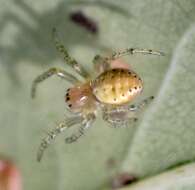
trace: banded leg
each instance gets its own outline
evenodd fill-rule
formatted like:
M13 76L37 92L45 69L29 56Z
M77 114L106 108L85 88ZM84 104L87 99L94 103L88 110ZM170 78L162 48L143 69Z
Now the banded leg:
M37 85L41 82L54 75L58 75L57 76L64 79L73 84L80 82L77 78L63 70L58 68L51 68L45 72L37 77L33 82L31 90L31 97L33 98L35 97Z
M113 52L111 56L105 57L98 55L95 56L93 60L94 65L96 70L98 70L100 73L104 71L109 69L111 65L109 64L113 61L118 59L122 57L122 56L135 54L137 53L146 54L150 54L160 56L164 56L164 53L159 51L155 51L150 49L141 49L133 48L129 48L124 50L116 52Z
M135 112L133 112L130 114L129 115L128 107L124 106L126 107L113 108L115 109L108 110L104 110L103 117L104 120L110 124L111 124L112 127L116 128L123 127L127 127L131 124L135 124L135 123L137 120Z
M66 138L65 141L67 143L72 143L76 141L82 136L83 136L85 132L88 128L92 126L92 122L93 123L95 119L95 115L93 114L89 114L91 115L88 115L86 119L83 121L82 125L77 132L72 135L71 136Z
M109 61L114 60L126 55L130 55L138 53L143 54L148 54L160 56L164 56L164 53L159 51L155 51L150 49L144 49L132 48L128 48L122 51L114 52L113 52L111 56L104 59L111 60Z
M43 139L39 147L37 154L37 161L39 161L40 162L43 156L45 149L48 148L48 147L54 140L57 136L58 135L64 131L66 129L74 125L78 124L83 121L83 117L78 116L76 117L68 118L67 120L58 124L57 127L48 132L46 137L44 138Z
M128 118L124 120L116 120L115 118L109 117L108 118L104 118L105 121L109 123L111 127L116 128L123 128L131 126L135 124L138 119L136 117L130 118Z
M70 66L80 75L85 78L89 78L90 76L88 72L80 65L79 65L77 61L69 55L67 50L66 50L64 46L60 41L57 34L56 28L53 28L52 33L52 37L54 41L56 48L63 56L64 61Z
M143 110L145 107L146 106L150 103L151 103L151 102L154 98L154 96L151 96L143 100L136 105L130 105L128 109L130 112L133 111L139 112Z
M132 105L119 107L115 108L108 110L110 109L105 109L103 115L103 119L108 122L111 126L116 128L119 127L126 127L130 125L131 124L136 124L134 123L138 120L137 117L139 115L139 111L140 113L154 98L155 97L151 96L147 98L146 98L136 105Z

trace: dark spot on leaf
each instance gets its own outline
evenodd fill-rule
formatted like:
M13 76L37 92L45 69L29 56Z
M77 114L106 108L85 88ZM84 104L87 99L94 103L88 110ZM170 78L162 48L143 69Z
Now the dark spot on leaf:
M113 178L115 179L112 180L112 184L111 185L113 189L118 189L118 188L126 186L138 180L137 179L135 176L131 175L128 173L123 173L121 174L120 174Z
M75 12L70 13L70 18L72 21L73 22L78 25L84 28L88 31L92 33L93 34L97 34L98 31L98 27L96 22L90 18L86 16L83 12L79 11L75 11Z
M138 121L138 119L136 118L134 118L134 122Z
M129 51L131 53L133 53L134 49L132 48L130 48Z
M154 96L151 96L151 99L154 99Z

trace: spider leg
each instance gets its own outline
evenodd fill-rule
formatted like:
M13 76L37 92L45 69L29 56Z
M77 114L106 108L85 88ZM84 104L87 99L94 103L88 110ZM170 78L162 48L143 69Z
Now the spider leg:
M77 131L69 137L68 136L65 140L66 143L72 143L76 141L82 136L83 136L85 132L88 128L92 126L92 122L93 123L95 119L95 115L93 114L89 114L85 120L83 121L82 125L79 129L78 131Z
M83 121L83 117L79 116L75 117L68 118L65 120L67 121L61 122L56 126L57 127L51 130L52 131L47 132L47 136L44 138L43 138L41 143L38 149L37 156L37 161L40 162L43 156L45 149L48 148L48 147L54 140L57 136L58 135L64 131L66 129Z
M112 61L108 61L108 59L102 56L98 55L96 55L93 60L92 63L93 61L94 66L94 70L99 74L105 71L110 69L111 67L110 62Z
M132 114L130 117L127 107L119 107L121 108L116 108L109 110L104 110L103 115L103 119L111 125L108 125L114 128L128 127L130 125L134 125L137 120L136 116L134 115L136 114Z
M133 125L138 120L137 117L138 113L142 111L145 107L147 105L155 98L152 96L149 97L143 100L136 105L123 106L119 107L111 108L105 108L103 111L103 119L110 124L111 124L111 126L115 128L122 127L126 127L130 125L131 124Z
M148 97L140 102L136 105L130 105L128 108L128 109L130 112L134 111L138 112L143 110L145 107L146 106L150 103L151 103L151 102L154 98L154 96L149 96L151 97Z
M69 55L67 50L65 48L63 44L61 43L57 34L56 28L53 28L52 33L52 37L55 44L56 48L63 56L64 61L70 66L80 75L85 78L89 78L90 76L88 72L80 65L79 65L77 61Z
M164 56L164 53L159 51L155 51L150 49L144 49L132 48L128 48L126 49L121 51L115 52L113 52L111 56L104 57L100 55L96 55L93 60L94 65L95 69L96 70L100 73L111 68L111 62L120 58L126 55L130 55L138 53L143 54L150 54L160 56Z
M108 117L103 119L111 125L108 125L114 128L121 128L125 127L123 128L128 127L134 125L138 119L136 117L130 118L128 118L124 120L116 120L116 119L112 117Z
M123 56L128 55L136 54L137 53L144 54L148 54L160 56L164 56L164 53L162 52L149 49L144 49L132 48L128 48L126 49L121 51L115 52L114 51L110 57L106 57L105 59L109 60L107 61L111 61L117 59L118 59Z
M31 97L34 98L36 93L36 89L38 84L48 78L54 75L58 75L57 76L64 79L73 84L80 82L77 78L65 71L61 69L57 68L51 68L45 72L37 77L35 79L33 82L31 90Z

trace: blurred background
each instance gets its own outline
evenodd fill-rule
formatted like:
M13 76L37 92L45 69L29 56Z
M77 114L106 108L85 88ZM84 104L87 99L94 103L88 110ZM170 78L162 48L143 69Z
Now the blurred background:
M125 189L132 190L161 189L166 190L171 189L184 190L195 189L195 166L193 162L195 158L195 92L194 88L195 74L195 0L125 0L121 1L107 0L58 0L54 1L50 0L39 1L25 0L0 0L0 137L0 158L20 173L22 180L22 189L29 190L55 189L82 190ZM49 79L40 85L36 99L32 100L29 95L32 82L35 77L51 67L58 66L72 72L65 64L56 50L51 37L51 32L53 27L57 28L61 40L72 56L89 71L93 71L92 59L97 54L106 54L114 50L119 50L131 47L146 48L163 51L167 56L162 57L146 55L125 56L124 60L141 76L145 85L140 100L152 95L156 96L154 102L142 113L136 126L127 128L115 129L110 128L102 119L100 114L94 125L78 143L68 144L64 142L65 137L71 134L75 129L63 133L47 150L41 163L36 162L36 152L41 140L45 136L47 131L63 120L65 112L65 104L64 100L65 90L70 87L68 83L55 77ZM12 188L2 184L12 183L7 178L14 176L0 169L0 189L5 190L12 190L21 189L20 187ZM17 174L14 178L20 179Z

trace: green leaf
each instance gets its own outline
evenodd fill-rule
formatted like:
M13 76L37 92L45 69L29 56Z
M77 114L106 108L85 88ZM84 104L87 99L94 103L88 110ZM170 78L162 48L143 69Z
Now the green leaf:
M195 178L194 174L195 170L195 164L193 163L194 164L189 164L163 173L154 177L144 180L133 185L129 187L121 188L118 190L144 190L148 189L153 190L193 190L195 185L194 178Z
M136 175L143 176L159 172L173 165L195 159L195 150L194 146L195 140L195 129L194 125L195 121L195 107L194 102L195 96L195 92L193 88L195 79L194 73L195 69L194 61L195 59L194 53L195 49L195 24L184 33L184 34L174 51L171 63L165 76L158 94L157 93L156 100L150 110L148 110L139 126L123 166L124 170L130 171Z
M194 32L195 4L193 0L186 1L180 0L145 0L104 1L86 4L81 1L53 1L49 0L41 1L7 0L0 8L0 84L1 88L0 93L0 154L10 157L21 169L23 176L24 190L45 189L94 190L109 184L112 177L121 172L127 171L136 176L141 177L153 175L179 163L194 159L195 155L194 146L194 100L195 96L194 85L194 73L195 69L194 58ZM43 136L48 129L55 127L55 122L62 121L64 117L65 107L64 97L65 89L69 87L67 83L56 78L50 79L39 86L37 97L34 101L30 99L30 88L33 79L48 68L56 66L67 69L60 56L55 49L51 37L51 30L55 25L64 44L70 53L74 57L89 70L93 70L92 60L95 55L129 47L136 47L160 50L166 53L166 57L160 57L141 55L129 56L124 59L130 63L132 67L144 80L145 87L144 92L140 99L153 95L156 97L154 101L141 116L137 126L128 128L115 129L109 128L107 124L101 120L101 113L96 122L83 138L76 143L69 145L64 143L64 138L72 134L73 130L67 131L58 138L55 143L48 148L41 163L36 163L36 152ZM69 15L72 10L81 10L89 17L97 22L99 29L98 35L93 35L70 21Z

